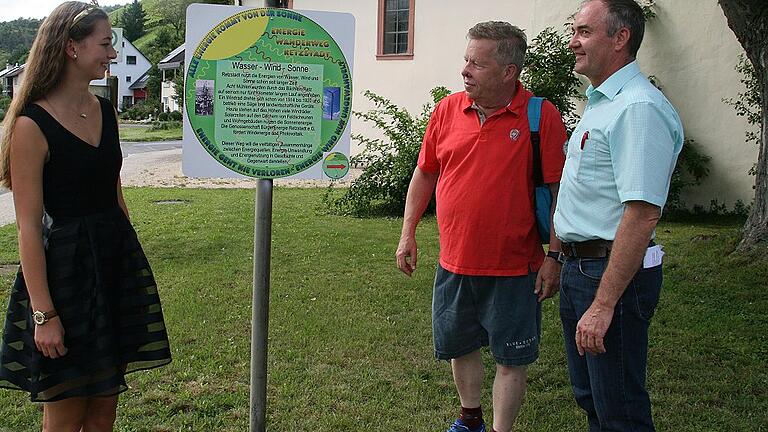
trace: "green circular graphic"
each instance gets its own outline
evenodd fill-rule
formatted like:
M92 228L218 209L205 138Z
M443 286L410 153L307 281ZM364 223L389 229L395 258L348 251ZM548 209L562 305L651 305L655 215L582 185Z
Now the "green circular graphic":
M187 116L197 139L212 157L231 170L250 177L267 178L285 177L304 171L322 159L324 154L333 148L344 132L351 112L352 78L344 55L332 37L314 21L296 12L283 9L263 8L244 11L231 16L216 25L191 53L185 84L185 101Z
M323 171L330 179L340 179L347 175L349 171L349 160L345 154L338 152L333 152L324 158L323 163Z

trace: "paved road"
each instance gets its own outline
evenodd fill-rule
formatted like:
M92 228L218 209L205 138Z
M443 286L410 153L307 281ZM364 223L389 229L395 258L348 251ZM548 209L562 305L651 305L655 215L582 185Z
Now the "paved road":
M152 152L167 150L177 149L182 147L182 141L149 142L125 142L121 143L121 147L124 158L130 155L134 154ZM0 186L0 226L11 223L15 220L15 213L13 207L12 194L6 189ZM2 128L0 128L0 136L2 133Z
M132 154L175 149L182 147L182 140L175 140L173 141L151 142L122 142L121 147L124 158ZM7 189L0 187L0 196L9 192ZM0 136L2 133L2 128L0 128Z
M148 142L121 142L121 150L122 148L124 158L131 154L143 153L147 152L156 151L168 150L180 148L182 147L182 140L176 141Z

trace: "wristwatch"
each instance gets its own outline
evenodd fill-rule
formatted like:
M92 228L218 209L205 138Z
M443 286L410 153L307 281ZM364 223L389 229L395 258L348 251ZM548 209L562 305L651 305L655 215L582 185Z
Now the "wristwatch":
M564 260L560 251L548 251L546 256L550 258L553 258L556 262L563 264Z
M48 312L36 311L33 312L32 317L36 325L43 325L51 319L57 316L57 313L54 309Z

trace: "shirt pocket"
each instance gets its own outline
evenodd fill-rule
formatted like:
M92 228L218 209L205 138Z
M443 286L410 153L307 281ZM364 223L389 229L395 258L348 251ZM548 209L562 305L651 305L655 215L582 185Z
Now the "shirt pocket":
M599 147L604 146L604 142L600 137L592 136L597 134L590 132L590 136L584 142L583 148L578 149L578 158L579 160L577 176L577 182L582 183L595 181L597 165L597 156Z

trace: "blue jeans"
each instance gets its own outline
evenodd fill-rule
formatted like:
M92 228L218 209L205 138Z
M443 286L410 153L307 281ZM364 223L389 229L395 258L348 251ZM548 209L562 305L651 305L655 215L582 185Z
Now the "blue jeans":
M587 354L580 356L575 345L575 332L578 321L593 301L608 259L569 258L564 264L561 272L560 314L563 327L570 379L577 404L587 413L590 432L608 431L637 432L655 431L651 414L651 404L646 388L646 375L649 325L658 302L662 283L662 265L639 270L630 283L615 307L612 322L604 338L606 352L598 355Z

